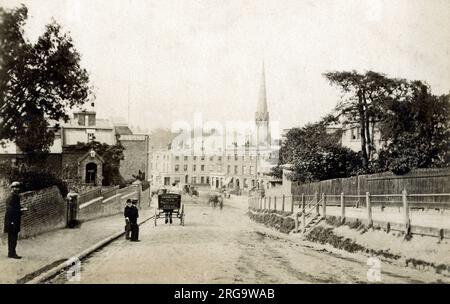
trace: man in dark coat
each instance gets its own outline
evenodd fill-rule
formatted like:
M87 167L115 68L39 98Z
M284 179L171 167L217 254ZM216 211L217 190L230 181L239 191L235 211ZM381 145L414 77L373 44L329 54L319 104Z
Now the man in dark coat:
M132 205L130 209L129 210L128 217L130 222L131 234L131 241L138 242L139 240L139 227L137 221L139 214L137 206L136 206L138 201L134 199L133 201L132 199Z
M132 212L131 207L132 209L132 203L131 199L127 199L127 204L124 210L125 224L125 237L128 241L130 238L131 228L130 219L130 215Z
M20 202L20 198L19 194L20 188L20 182L13 182L10 187L11 187L12 191L11 195L7 199L6 204L6 208L4 226L4 232L8 234L8 258L21 259L21 257L17 255L16 251L16 247L19 233L21 228L21 219L22 211L27 209L21 207Z

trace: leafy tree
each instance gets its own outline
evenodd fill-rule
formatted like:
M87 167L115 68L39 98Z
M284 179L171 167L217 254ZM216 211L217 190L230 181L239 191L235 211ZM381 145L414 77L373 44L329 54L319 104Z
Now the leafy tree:
M0 8L0 141L10 140L15 142L22 151L30 155L41 152L47 152L53 142L55 129L49 126L58 127L58 121L69 121L67 109L84 104L92 92L88 85L89 80L87 70L80 68L80 55L75 49L71 38L61 30L61 26L54 21L47 25L44 32L34 44L24 37L24 26L28 16L28 9L23 5L12 10L7 10Z
M327 132L326 126L328 119L324 119L318 123L306 125L304 128L294 128L289 131L286 136L286 141L283 142L280 153L281 155L279 165L272 170L272 175L280 174L282 164L291 164L293 172L289 177L292 179L304 182L314 181L332 178L345 177L349 176L360 168L361 164L360 156L356 153L340 145L341 132Z
M390 100L383 105L383 118L380 122L380 128L382 139L387 143L380 152L378 163L381 170L389 170L397 174L405 174L413 168L437 167L448 166L449 162L449 157L450 133L449 129L450 107L449 99L450 95L445 95L438 97L431 94L429 86L419 81L410 82L410 89L412 93L404 100Z
M339 87L342 93L341 99L336 108L338 115L343 118L343 122L352 125L358 125L360 129L361 147L362 165L366 170L369 166L369 162L372 158L375 151L374 142L374 130L378 121L381 119L381 108L382 104L389 100L402 100L408 95L408 84L406 80L389 78L382 74L371 71L362 74L355 71L345 72L332 72L324 73L324 77L333 85Z

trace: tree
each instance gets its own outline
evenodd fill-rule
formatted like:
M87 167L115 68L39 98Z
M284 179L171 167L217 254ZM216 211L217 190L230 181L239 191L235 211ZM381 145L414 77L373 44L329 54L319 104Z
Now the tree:
M61 26L54 21L47 25L44 32L33 45L24 35L24 26L28 16L28 9L23 5L10 11L0 8L0 141L10 140L15 142L22 151L29 155L48 151L53 142L55 129L61 120L67 122L69 117L66 109L83 105L91 95L91 91L88 85L89 79L87 71L80 67L80 55L75 49L71 37L62 32Z
M281 156L280 161L277 167L273 168L272 175L280 174L282 164L291 164L293 172L289 177L295 180L306 182L342 177L347 177L361 168L361 160L358 154L340 145L341 132L335 132L331 133L327 132L326 125L329 118L326 118L317 123L309 124L302 128L294 128L289 131L286 136L286 141L283 142L280 152Z
M382 139L387 143L380 152L378 163L381 170L389 170L397 174L404 174L414 168L439 167L448 166L449 162L450 129L449 131L450 107L449 101L450 95L443 95L439 97L431 94L429 86L419 81L414 81L410 83L411 94L404 100L390 100L383 105L383 118L380 122L380 128Z
M367 170L369 163L375 151L373 134L376 124L380 120L381 110L381 105L388 100L403 100L407 94L408 90L408 84L405 80L389 78L382 74L371 71L362 74L355 71L347 72L332 72L324 73L324 77L333 85L339 87L342 93L341 99L336 108L338 115L344 118L344 122L352 125L356 124L360 127L361 147L362 165Z

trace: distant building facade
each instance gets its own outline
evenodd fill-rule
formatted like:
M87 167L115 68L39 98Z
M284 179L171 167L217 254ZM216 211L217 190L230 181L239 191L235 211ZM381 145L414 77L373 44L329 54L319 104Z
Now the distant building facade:
M244 131L245 134L232 134L230 139L220 135L216 137L214 132L207 134L202 134L201 148L195 147L195 143L191 144L181 143L179 147L171 146L166 149L159 149L151 152L150 169L150 178L153 185L157 187L162 186L167 186L175 182L182 184L198 184L209 185L213 188L225 188L245 191L254 188L265 188L269 186L271 178L267 174L277 161L273 159L274 154L271 148L271 140L269 116L267 101L265 77L265 71L263 66L262 78L259 98L255 115L255 128L251 131ZM237 137L246 138L241 146L237 145ZM206 142L212 142L213 148L209 147L205 149ZM218 145L214 140L220 141Z

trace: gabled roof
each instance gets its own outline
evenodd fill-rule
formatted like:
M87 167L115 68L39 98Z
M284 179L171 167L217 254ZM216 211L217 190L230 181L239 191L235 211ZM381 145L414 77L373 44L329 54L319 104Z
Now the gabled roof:
M82 163L80 162L82 161L88 157L90 157L90 154L92 150L91 150L86 153L80 158L79 157L78 163ZM104 159L96 152L94 150L95 154L94 158L96 158L102 162L103 163L104 163Z

